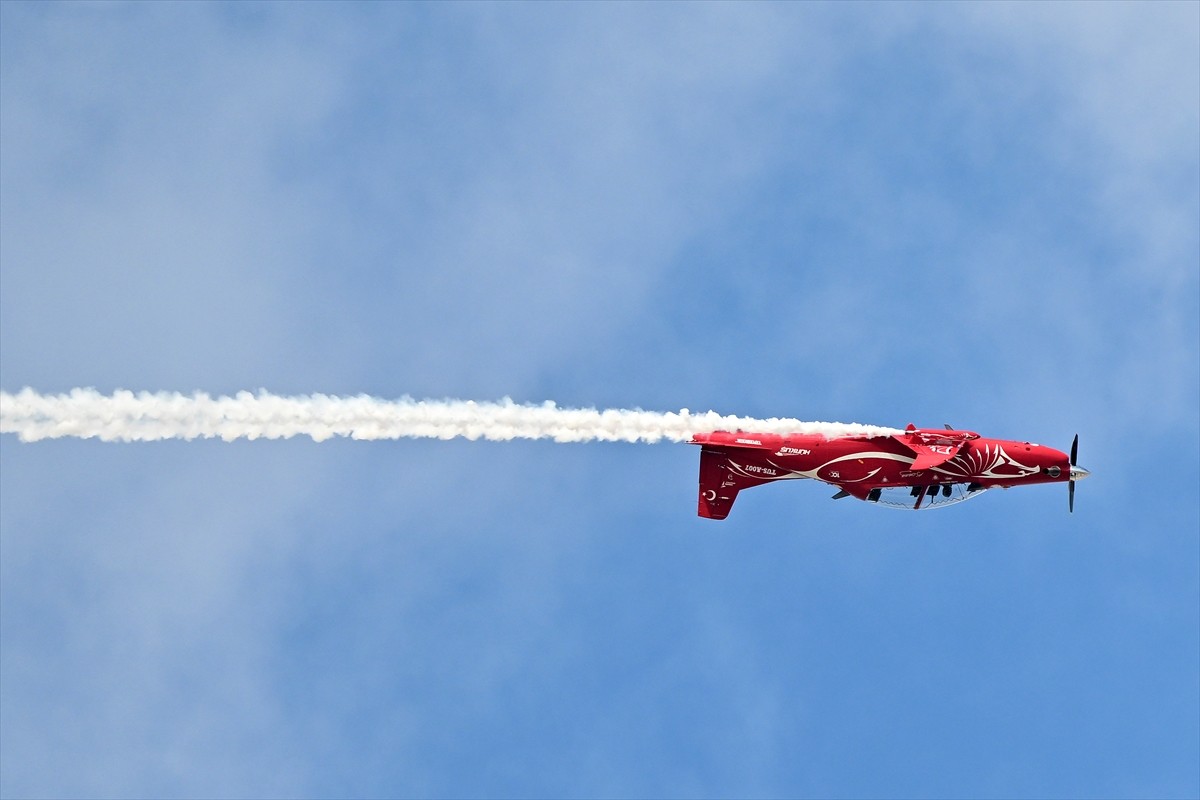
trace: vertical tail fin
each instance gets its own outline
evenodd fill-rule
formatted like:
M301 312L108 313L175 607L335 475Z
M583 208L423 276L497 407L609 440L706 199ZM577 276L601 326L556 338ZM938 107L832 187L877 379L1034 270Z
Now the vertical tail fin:
M739 488L727 472L725 453L705 447L701 450L700 463L698 513L701 517L720 520L727 517L736 498Z
M705 518L720 520L727 517L740 490L766 482L731 471L727 451L706 446L701 449L699 479L698 515Z

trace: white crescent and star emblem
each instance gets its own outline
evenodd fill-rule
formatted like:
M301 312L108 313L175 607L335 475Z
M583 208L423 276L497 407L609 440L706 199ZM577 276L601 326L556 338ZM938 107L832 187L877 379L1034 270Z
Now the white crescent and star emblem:
M706 500L710 502L716 500L716 491L710 489L702 493L702 497Z

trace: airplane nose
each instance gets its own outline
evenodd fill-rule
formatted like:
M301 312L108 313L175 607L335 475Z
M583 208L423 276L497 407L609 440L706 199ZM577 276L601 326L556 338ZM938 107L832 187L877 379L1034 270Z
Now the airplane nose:
M1090 476L1090 471L1078 466L1072 465L1070 468L1070 480L1075 481L1084 479Z

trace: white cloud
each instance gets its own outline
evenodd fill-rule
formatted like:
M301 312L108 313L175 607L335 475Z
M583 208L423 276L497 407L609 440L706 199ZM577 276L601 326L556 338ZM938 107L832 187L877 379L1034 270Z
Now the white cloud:
M106 18L86 6L4 6L0 335L4 388L129 388L521 396L554 370L581 373L577 355L628 342L616 380L578 379L575 391L693 393L799 403L794 391L893 410L947 402L973 413L1111 420L1104 403L1069 404L1119 383L1126 415L1153 392L1182 421L1194 388L1194 188L1195 48L1186 38L1195 7L1074 6L884 7L880 16L832 7L629 7L363 7L343 13L247 12L227 6L119 6ZM310 794L326 766L351 786L380 786L400 772L431 795L445 778L423 743L510 722L504 702L567 624L557 604L569 579L584 585L614 528L663 523L650 506L677 488L680 520L690 521L693 456L651 450L635 468L624 453L540 449L465 450L450 442L366 450L358 443L214 443L159 449L19 444L3 438L3 794ZM930 169L940 150L918 138L931 129L982 166L1005 153L995 123L1028 121L1033 152L1097 193L1082 238L1116 229L1130 247L1098 269L1079 262L1090 249L1037 226L1041 205L1001 202L1002 220L960 206L985 194ZM830 253L871 257L816 276L799 256L772 264L733 252L719 273L674 262L707 232L758 220L796 174L809 178L804 219L772 220L754 234L778 243L776 224L810 225ZM982 65L930 108L947 116L930 129L914 114L853 117L865 99L854 66L919 33L932 66L957 71L966 48L984 42ZM715 654L713 685L731 681L726 714L752 735L780 724L760 638L700 611L709 626L677 655ZM932 295L934 318L969 319L972 302L1025 309L1033 333L1006 347L984 325L949 343L966 375L904 338L927 329L906 321ZM654 300L685 291L710 338L654 352L686 368L668 371L644 360L646 330L691 331ZM1148 286L1136 339L1113 301L1126 293L1112 266ZM597 770L630 767L623 742L583 741ZM909 258L933 232L945 258L914 276ZM604 550L616 575L644 544L623 528L625 551ZM733 559L672 580L683 587L734 567ZM1017 386L960 391L987 370ZM940 278L987 266L987 277L941 287ZM871 134L837 127L846 118L888 126ZM622 705L611 720L647 721L636 705ZM637 775L613 773L613 793L637 786ZM1163 8L1183 8L1184 23L1154 21ZM864 325L841 335L833 322L856 314ZM1089 358L1051 338L1060 325ZM545 670L561 689L566 655ZM909 394L888 361L923 386ZM784 333L820 334L809 351ZM1022 175L1009 189L1037 193L1038 183ZM727 759L757 767L754 753L728 752ZM768 315L775 303L805 316ZM907 64L874 62L904 77ZM632 623L617 634L658 632Z

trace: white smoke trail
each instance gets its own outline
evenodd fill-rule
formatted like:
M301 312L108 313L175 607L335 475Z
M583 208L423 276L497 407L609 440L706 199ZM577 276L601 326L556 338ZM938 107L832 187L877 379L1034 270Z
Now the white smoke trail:
M319 394L291 397L240 392L233 397L120 391L108 396L91 389L74 389L66 394L45 396L27 387L14 395L0 391L0 433L14 433L24 442L63 437L98 438L104 441L151 441L169 439L219 438L224 440L291 437L305 434L317 442L337 436L363 440L413 438L513 440L518 439L549 439L559 442L610 441L636 442L689 441L695 432L739 429L764 433L815 433L827 436L895 434L899 430L864 425L724 416L714 412L570 409L559 408L553 403L519 405L506 398L499 402L413 400L407 397L391 401L366 396L336 397Z

